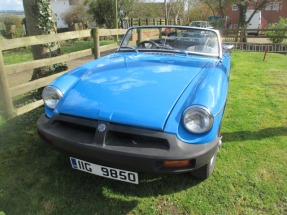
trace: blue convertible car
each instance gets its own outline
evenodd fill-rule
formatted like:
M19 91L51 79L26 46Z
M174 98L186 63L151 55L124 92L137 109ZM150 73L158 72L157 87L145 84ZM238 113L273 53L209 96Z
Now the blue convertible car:
M138 172L145 171L165 173L175 173L190 172L194 176L205 180L211 175L214 168L216 157L221 141L220 128L226 102L230 75L230 48L222 45L220 35L217 30L180 26L143 26L128 29L120 44L118 50L114 53L83 65L58 78L43 90L43 98L45 105L45 113L40 118L37 125L39 134L46 143L69 154L72 168L109 178L137 184L139 180Z

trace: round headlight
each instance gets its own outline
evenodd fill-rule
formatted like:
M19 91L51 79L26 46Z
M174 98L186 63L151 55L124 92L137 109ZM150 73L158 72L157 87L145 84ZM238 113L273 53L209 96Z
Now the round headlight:
M46 87L45 87L42 93L42 97L44 102L46 106L52 109L55 109L56 106L59 101L62 97L63 95L61 91L57 88L53 86L48 86Z
M198 134L206 132L210 130L213 124L213 117L208 109L202 106L191 106L185 110L182 121L185 128L189 131L193 133L197 133Z

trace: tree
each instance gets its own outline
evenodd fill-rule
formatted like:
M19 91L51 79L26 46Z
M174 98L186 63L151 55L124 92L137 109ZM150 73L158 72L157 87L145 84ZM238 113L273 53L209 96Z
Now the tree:
M10 14L6 14L1 16L0 17L0 22L4 23L5 27L3 26L4 30L5 28L7 29L3 32L3 36L4 36L9 39L16 38L23 36L22 19L19 17L15 15Z
M227 22L228 18L226 15L226 10L229 6L237 1L238 0L201 0L199 1L206 5L207 5L210 10L212 13L207 14L208 18L212 15L213 17L210 21L212 25L213 26L221 31L222 35L223 33L224 35L227 28Z
M134 2L134 6L132 11L131 16L137 18L165 18L165 20L166 24L168 19L173 19L177 20L180 16L181 14L181 18L183 18L185 5L186 5L187 0L165 0L161 1L153 0L146 1L148 0L137 0Z
M225 16L225 8L226 8L232 4L236 4L239 10L239 21L238 25L240 30L240 41L242 42L246 40L246 29L248 24L252 19L255 14L259 11L260 11L264 8L270 4L277 3L279 3L283 0L201 0L201 2L203 2L209 6L214 12L223 17ZM253 12L247 20L246 17L246 13L249 8L251 8L254 10Z
M188 10L187 15L188 19L185 21L188 23L192 22L190 21L203 20L207 20L210 15L212 12L211 8L207 6L208 5L202 3L198 3Z
M50 4L50 0L23 0L23 4L25 13L26 23L26 29L29 36L43 35L48 34L57 34L57 29L55 23L55 16L51 8ZM60 48L59 43L48 43L48 44L32 46L32 51L34 60L40 59L47 58L60 55ZM55 72L55 70L60 71L67 69L67 64L57 64L52 66L51 65L52 70L46 67L42 68L35 69L32 78L32 80L42 77L47 76L47 75Z
M122 19L128 15L131 11L131 9L133 5L134 0L86 0L85 3L88 7L88 12L92 15L95 20L97 25L100 27L113 28L115 25L115 18L116 14L120 14L120 19ZM117 11L115 11L115 8L117 8Z
M165 1L166 13L166 18L165 16L166 21L171 18L173 18L176 22L178 18L180 14L184 14L184 11L185 1L181 0L169 0L169 2L166 2L166 0ZM178 23L174 23L176 24Z
M240 37L240 42L245 42L246 40L246 29L248 24L252 19L255 14L259 11L260 11L267 6L271 4L278 3L282 2L280 1L282 0L237 0L236 3L238 7L239 11L239 19ZM247 9L249 9L251 6L254 11L253 12L248 19L246 19L246 15Z
M130 17L135 18L160 18L167 17L167 9L164 2L149 1L143 0L135 0L130 14L129 15Z
M199 1L207 5L212 11L213 16L220 16L225 17L226 15L226 11L225 11L228 6L236 2L236 0L201 0Z
M168 7L167 0L164 0L165 12L165 21L167 24L168 16Z
M51 9L49 0L23 0L23 4L25 13L26 23L26 28L29 36L33 36L47 34L56 34L57 31L55 23L55 17ZM36 45L32 47L33 56L34 60L41 59L53 56L59 54L59 47L55 44L49 44L45 45Z

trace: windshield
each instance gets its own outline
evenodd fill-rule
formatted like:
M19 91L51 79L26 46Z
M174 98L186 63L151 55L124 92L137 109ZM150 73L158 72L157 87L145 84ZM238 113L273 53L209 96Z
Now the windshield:
M192 27L196 27L207 28L211 27L208 22L202 21L195 21L191 23L190 26Z
M215 56L219 56L219 40L217 32L213 30L199 28L185 27L170 27L157 26L153 27L138 27L129 29L122 41L120 46L119 51L131 51L144 52L148 51L167 52L191 54L198 54Z

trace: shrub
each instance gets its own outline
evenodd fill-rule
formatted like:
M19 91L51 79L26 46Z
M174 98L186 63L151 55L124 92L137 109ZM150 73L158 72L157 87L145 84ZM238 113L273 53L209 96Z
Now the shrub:
M284 40L285 39L281 37L287 36L287 18L284 18L280 17L279 22L274 24L272 24L269 26L268 27L269 30L273 30L275 31L268 31L267 30L266 35L271 38L268 39L274 43L282 43ZM276 32L275 30L276 28L277 30Z
M0 20L0 30L5 30L5 26L2 20L1 22ZM1 20L1 17L0 19Z
M63 18L66 23L71 27L76 23L80 23L80 25L85 26L87 25L87 23L90 19L89 15L87 13L87 9L83 4L79 4L75 6L63 15ZM83 28L82 26L81 28Z
M6 30L4 30L3 36L10 39L12 38L21 37L23 34L22 19L15 15L8 14L0 17L0 22L3 22L6 28Z

